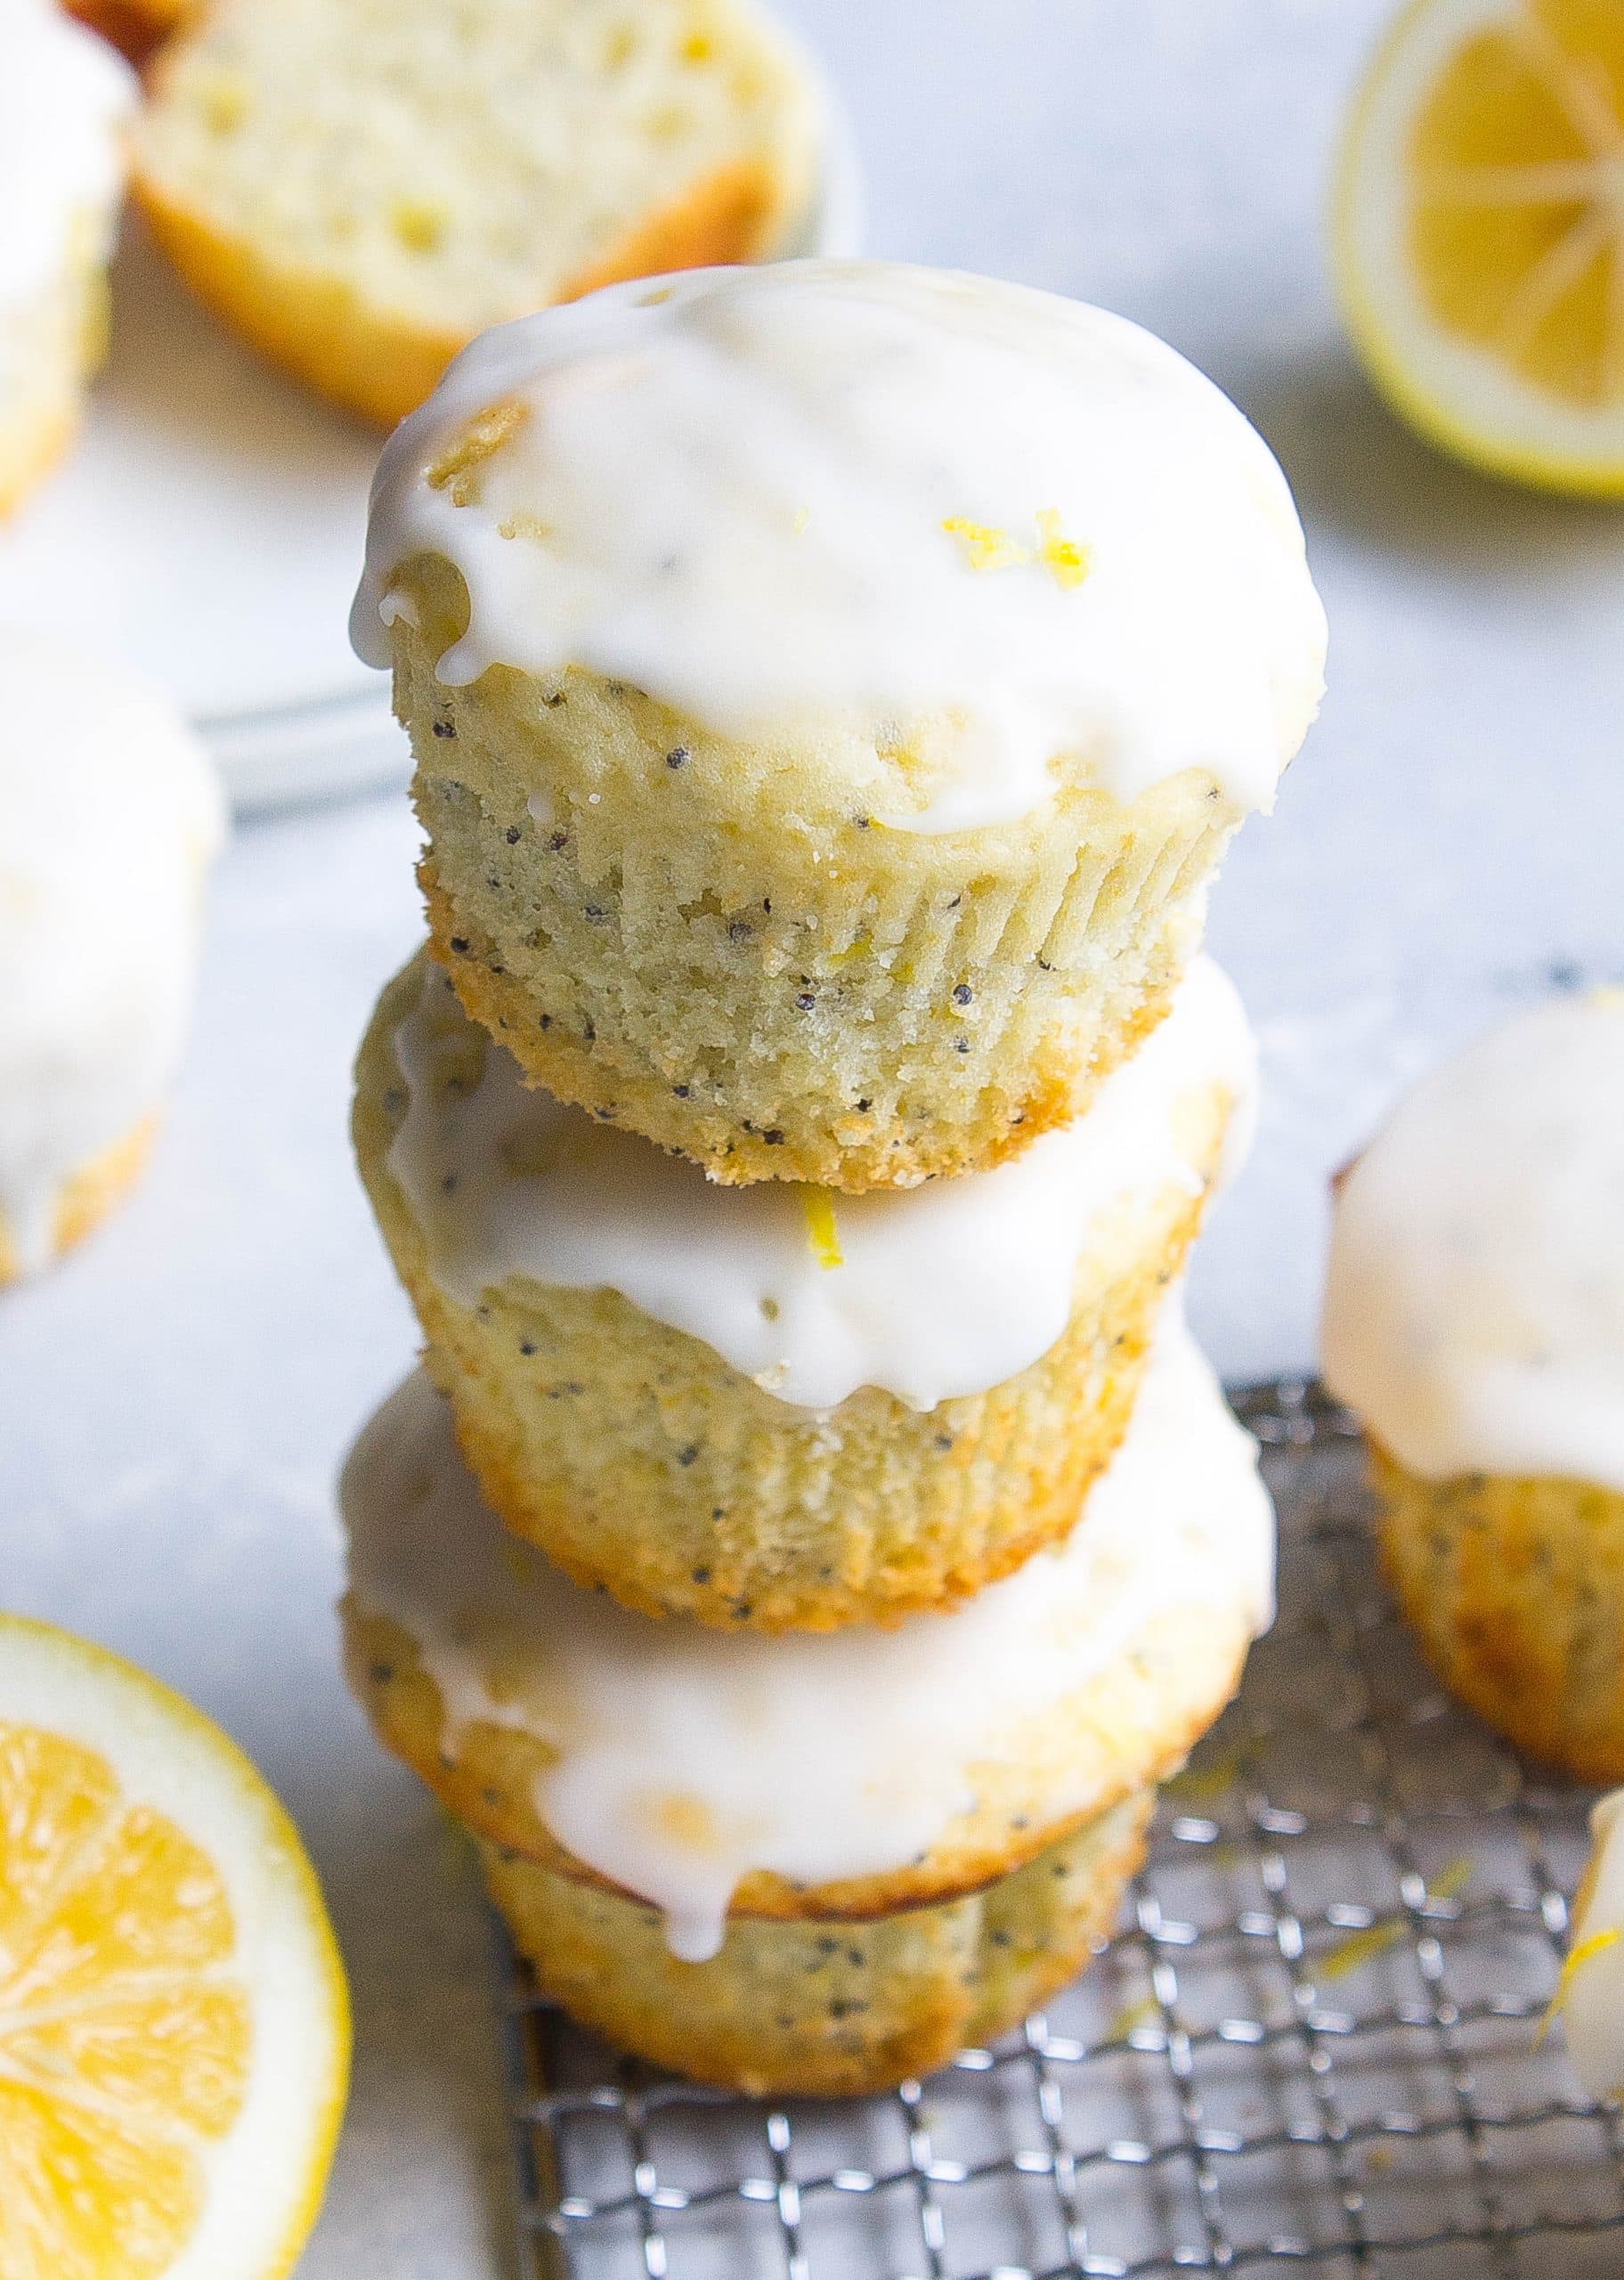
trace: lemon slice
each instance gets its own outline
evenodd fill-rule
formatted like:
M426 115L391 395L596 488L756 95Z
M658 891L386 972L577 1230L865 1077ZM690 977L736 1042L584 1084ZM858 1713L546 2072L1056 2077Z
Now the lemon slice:
M0 2276L10 2280L266 2280L289 2268L313 2225L330 2162L348 2075L349 2023L344 1976L313 1873L285 1813L246 1758L200 1714L130 1665L48 1626L0 1616Z
M1439 444L1481 467L1549 488L1624 497L1624 6L1617 0L1415 0L1391 29L1367 76L1345 135L1332 225L1340 286L1353 338L1376 383L1401 412Z

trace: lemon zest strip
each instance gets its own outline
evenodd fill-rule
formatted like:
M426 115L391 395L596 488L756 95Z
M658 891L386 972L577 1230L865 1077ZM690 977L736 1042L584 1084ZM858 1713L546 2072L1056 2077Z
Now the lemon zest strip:
M1315 1979L1335 1983L1401 1942L1409 1929L1407 1919L1392 1916L1352 1934L1327 1950L1315 1967ZM1447 1865L1426 1888L1429 1900L1448 1900L1458 1896L1471 1880L1471 1863L1461 1858Z
M1059 509L1050 509L1038 511L1035 519L1041 540L1039 558L1063 590L1073 590L1084 583L1092 566L1090 549L1065 536Z
M1190 1801L1208 1801L1222 1795L1239 1778L1244 1755L1238 1747L1220 1754L1204 1763L1188 1765L1164 1784L1165 1794Z
M839 1235L832 1195L827 1188L808 1185L801 1188L801 1200L809 1245L819 1266L828 1271L842 1266L844 1263Z
M1108 2045L1125 2040L1136 2030L1159 2018L1160 2007L1155 1997L1149 1995L1122 2007L1108 2026L1103 2040Z
M1563 1960L1555 1990L1541 2018L1534 2038L1534 2048L1538 2048L1544 2040L1557 2015L1565 2009L1574 1978L1596 1957L1618 1943L1624 1935L1618 1927L1604 1927L1574 1945Z
M956 517L944 519L941 526L945 533L961 541L970 569L979 571L1021 566L1030 561L1031 556L1003 530Z

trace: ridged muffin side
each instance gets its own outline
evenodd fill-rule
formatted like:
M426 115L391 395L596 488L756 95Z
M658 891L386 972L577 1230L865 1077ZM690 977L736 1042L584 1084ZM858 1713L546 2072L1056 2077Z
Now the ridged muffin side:
M1154 1799L1149 1790L1129 1797L978 1891L922 1908L854 1919L732 1920L720 1953L705 1964L682 1964L666 1948L657 1912L627 1896L482 1842L479 1852L491 1893L544 1989L590 2027L654 2063L751 2095L846 2096L878 2092L943 2064L962 2046L995 2038L1080 1971L1112 1929L1125 1885L1139 1866Z
M388 1162L407 1105L393 1038L421 992L421 965L412 965L384 993L359 1055L353 1127L358 1160L383 1235L426 1332L428 1369L453 1404L459 1444L493 1510L579 1582L601 1584L634 1609L772 1630L889 1620L973 1593L1070 1528L1087 1490L1121 1442L1165 1294L1182 1266L1219 1164L1233 1100L1224 1087L1210 1083L1174 1104L1179 1160L1187 1176L1100 1212L1076 1268L1070 1322L1048 1352L1004 1382L920 1412L876 1386L864 1386L828 1413L798 1408L763 1389L698 1339L652 1318L615 1291L565 1289L511 1276L470 1304L450 1294L433 1275L425 1231Z
M1064 780L1039 810L1015 822L933 835L884 827L873 816L905 801L922 756L806 737L751 745L709 731L631 686L573 668L548 681L494 665L465 689L442 684L434 669L467 620L461 578L440 558L417 558L392 581L408 610L393 626L396 706L417 754L414 796L428 842L421 871L434 943L467 1006L548 1090L698 1161L720 1182L797 1177L854 1193L989 1167L1082 1111L1100 1081L1160 1017L1199 934L1207 878L1242 815L1200 770L1184 770L1124 805L1099 788Z
M1369 1465L1378 1501L1382 1561L1409 1622L1441 1680L1469 1706L1522 1749L1588 1783L1624 1781L1624 1494L1580 1480L1471 1474L1432 1480L1409 1470L1373 1442Z

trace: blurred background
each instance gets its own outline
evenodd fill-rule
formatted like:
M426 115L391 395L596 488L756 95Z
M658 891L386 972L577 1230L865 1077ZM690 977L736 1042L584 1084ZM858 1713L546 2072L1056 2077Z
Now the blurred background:
M1624 510L1551 501L1470 474L1401 430L1359 376L1333 309L1323 253L1327 168L1350 86L1389 7L1376 0L781 0L823 59L850 115L866 192L865 251L992 272L1108 305L1161 332L1236 397L1273 444L1295 490L1332 628L1329 698L1271 819L1252 821L1230 857L1214 905L1213 945L1240 985L1263 1037L1266 1107L1252 1168L1213 1221L1196 1274L1195 1325L1231 1380L1311 1367L1328 1179L1404 1081L1499 1011L1555 986L1624 973L1618 853L1624 842ZM348 1062L376 990L418 936L411 819L400 789L247 820L217 874L196 1037L152 1172L133 1206L0 1316L0 1378L12 1390L0 1445L5 1603L92 1632L191 1694L249 1747L310 1836L353 1966L361 2032L355 2101L329 2205L302 2273L459 2276L492 2270L504 2147L484 1992L484 1934L472 1883L414 1781L374 1749L337 1673L331 1608L338 1575L331 1476L349 1434L409 1361L415 1336L347 1160ZM181 347L199 406L251 389L260 427L339 501L337 543L288 588L287 608L328 621L336 659L375 441L269 375L191 311L142 302L139 252L123 276L108 395L113 417ZM184 572L158 517L142 540L151 599ZM277 586L266 577L255 599L255 645L277 649ZM372 721L376 773L395 767L392 734ZM240 538L221 520L210 539L228 558Z

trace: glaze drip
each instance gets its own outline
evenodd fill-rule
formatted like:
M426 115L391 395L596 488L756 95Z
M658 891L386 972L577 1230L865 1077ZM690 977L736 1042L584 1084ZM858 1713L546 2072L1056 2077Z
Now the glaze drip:
M1605 990L1550 1001L1503 1023L1425 1079L1393 1112L1339 1184L1322 1338L1327 1380L1402 1465L1429 1478L1469 1473L1579 1478L1624 1494L1624 991Z
M829 737L830 793L904 831L970 830L1031 814L1065 776L1125 801L1183 770L1202 770L1239 809L1266 809L1320 696L1326 630L1287 484L1263 441L1216 388L1163 343L1117 316L1030 289L893 264L808 262L643 280L491 331L467 349L384 451L373 492L366 568L351 624L361 656L386 664L397 570L414 555L439 553L461 571L471 602L468 629L438 662L443 682L467 685L496 663L548 676L572 664L631 684L727 737Z
M830 1411L865 1384L881 1387L919 1411L1003 1383L1046 1353L1069 1320L1076 1265L1102 1215L1170 1188L1198 1195L1203 1179L1181 1144L1180 1109L1216 1087L1232 1105L1231 1158L1243 1151L1255 1081L1255 1051L1238 998L1220 968L1201 957L1180 984L1168 1015L1101 1087L1087 1114L995 1168L912 1189L836 1196L782 1182L723 1188L691 1165L524 1086L513 1060L461 1011L446 975L426 960L420 1003L396 1032L395 1053L409 1103L387 1158L427 1242L431 1274L450 1297L468 1307L508 1277L573 1289L613 1288L652 1318L699 1339L765 1390L794 1407Z
M393 1619L414 1640L443 1701L449 1748L478 1720L521 1729L557 1754L535 1801L551 1834L581 1861L664 1911L672 1950L691 1961L716 1953L736 1885L755 1869L813 1885L894 1871L929 1850L976 1800L979 1768L1031 1755L1034 1726L1108 1669L1168 1610L1190 1604L1239 1611L1255 1632L1271 1618L1273 1527L1251 1438L1235 1423L1174 1306L1165 1322L1127 1436L1071 1536L952 1613L914 1616L896 1629L775 1636L713 1631L677 1617L654 1624L575 1585L500 1529L456 1452L447 1405L421 1374L407 1380L362 1433L343 1477L352 1592L361 1612ZM1049 1822L1090 1809L1071 1752L1054 1752Z

